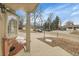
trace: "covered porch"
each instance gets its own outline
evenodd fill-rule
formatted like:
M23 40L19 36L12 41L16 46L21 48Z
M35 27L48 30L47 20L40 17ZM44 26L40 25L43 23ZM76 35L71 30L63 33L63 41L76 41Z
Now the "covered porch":
M2 27L2 29L0 29L0 55L8 56L9 53L9 48L8 47L10 46L8 45L9 41L12 41L10 43L13 42L14 39L16 39L17 36L18 35L18 21L19 21L19 16L16 15L15 10L20 9L20 8L26 11L27 15L26 17L27 17L27 20L26 20L26 39L25 40L26 40L25 46L26 46L25 48L26 48L25 52L30 52L30 14L32 12L35 10L38 4L35 3L25 3L25 4L20 3L20 4L14 3L13 4L12 3L5 3L5 4L2 4L2 3L0 4L1 17L2 19L1 20L3 20L2 24L3 23L2 25L4 26L0 26L0 28ZM9 33L8 33L7 20L8 20L7 17L8 17L8 14L10 15L9 13L14 14L16 18L17 17L17 23L15 24L17 26L15 27L16 28L16 33L15 34L14 33L9 35ZM9 12L9 13L6 13L6 12ZM14 36L13 35L14 34ZM3 17L3 18L2 17ZM10 36L11 35L11 36Z
M26 32L24 33L19 33L22 35L27 38L25 39L26 41L25 46L25 50L23 49L21 50L16 54L13 56L29 56L27 55L31 56L29 55L36 56L51 56L49 55L53 56L51 55L56 56L62 55L61 56L65 55L70 56L71 54L65 51L65 50L58 46L54 47L52 47L45 43L37 39L43 37L43 33L31 33L30 30L30 13L34 11L35 11L35 10L38 5L38 4L33 3L29 3L28 5L28 3L24 4L16 4L18 3L12 4L13 3L9 4L4 4L2 5L10 8L13 10L17 10L17 9L21 8L26 11L27 15L26 18L27 16L26 25ZM3 27L4 31L2 36L1 34L0 43L0 55L1 55L5 54L3 55L8 56L9 52L8 49L6 51L7 46L8 48L7 42L8 41L4 42L5 43L5 47L3 44L3 40L2 38L4 38L4 40L15 39L18 35L18 29L16 30L17 32L15 33L17 33L15 37L11 38L7 38L7 34L9 34L5 32L7 32L6 28L7 30L6 25L6 20L7 22L6 18L4 18L4 22L3 25L4 23ZM3 13L3 16L6 17L5 13ZM16 16L15 11L14 12L14 13ZM3 48L4 46L5 48L6 49ZM48 36L50 36L49 34ZM51 36L52 38L52 35Z

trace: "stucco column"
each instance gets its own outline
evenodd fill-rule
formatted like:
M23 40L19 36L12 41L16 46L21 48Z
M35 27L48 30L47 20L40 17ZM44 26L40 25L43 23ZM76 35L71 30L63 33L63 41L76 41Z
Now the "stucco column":
M2 17L1 9L0 7L0 57L2 54L2 32L3 27L1 26L3 26L2 22L3 22L1 15ZM1 28L1 27L2 27L2 28Z
M1 13L1 10L0 12L1 16L0 21L1 19L1 23L0 26L1 24L0 33L0 56L4 55L3 54L3 38L6 33L6 19L7 21L6 17L6 13Z
M30 52L30 14L31 13L27 12L27 16L26 23L26 52Z

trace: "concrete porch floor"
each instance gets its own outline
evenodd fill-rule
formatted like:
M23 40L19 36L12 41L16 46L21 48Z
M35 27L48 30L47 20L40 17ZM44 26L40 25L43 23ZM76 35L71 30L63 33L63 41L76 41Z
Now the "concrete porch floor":
M23 49L18 53L14 56L71 56L71 54L67 52L63 49L58 46L54 47L52 47L45 43L40 41L41 40L36 39L44 36L43 35L42 33L31 33L31 49L30 53L24 52L24 49ZM25 36L25 33L21 34Z

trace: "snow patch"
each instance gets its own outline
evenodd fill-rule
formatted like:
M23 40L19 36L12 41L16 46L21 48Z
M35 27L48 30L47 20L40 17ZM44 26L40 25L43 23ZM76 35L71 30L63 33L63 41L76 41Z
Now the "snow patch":
M26 41L24 37L20 36L19 36L16 38L17 42L22 44L26 43Z
M45 41L50 42L51 42L53 41L49 39L45 39Z

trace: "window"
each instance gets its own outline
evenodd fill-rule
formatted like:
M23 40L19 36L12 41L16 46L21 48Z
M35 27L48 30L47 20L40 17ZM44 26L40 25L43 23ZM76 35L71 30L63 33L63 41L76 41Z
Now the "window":
M17 33L17 23L16 19L12 18L11 18L8 23L8 36L10 37L11 36L12 37L16 35Z

